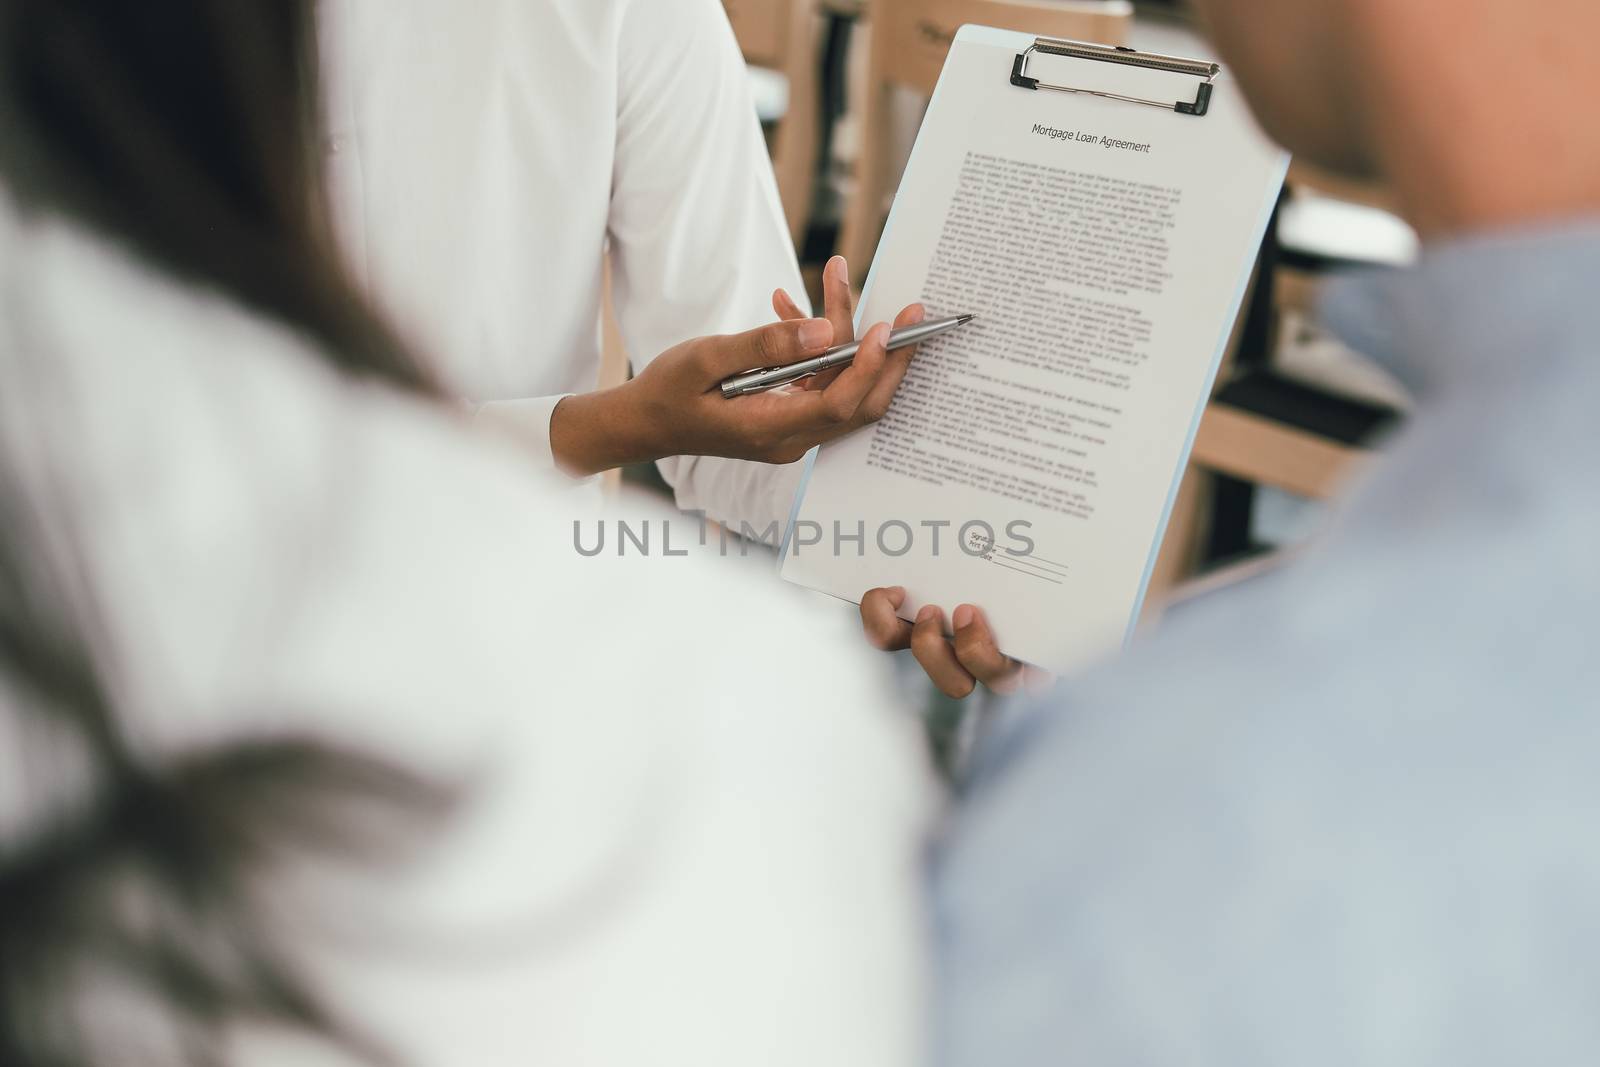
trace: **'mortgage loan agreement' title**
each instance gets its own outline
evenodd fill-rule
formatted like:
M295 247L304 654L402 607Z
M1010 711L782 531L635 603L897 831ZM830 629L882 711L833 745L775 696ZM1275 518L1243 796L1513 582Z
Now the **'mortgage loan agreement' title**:
M1034 124L1031 131L1035 134L1054 140L1097 144L1105 148L1149 154L1153 147L1147 143L1132 142L1085 131L1071 131Z

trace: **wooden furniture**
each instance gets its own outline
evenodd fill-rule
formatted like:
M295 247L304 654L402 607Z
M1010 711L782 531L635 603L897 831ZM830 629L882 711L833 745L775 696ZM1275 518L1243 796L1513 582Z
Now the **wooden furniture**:
M899 180L888 157L890 94L895 87L905 87L925 97L931 96L950 47L960 26L970 23L1035 34L1118 44L1125 42L1134 11L1128 0L872 0L869 11L871 51L860 105L862 109L856 182L840 234L840 250L850 261L852 278L864 279L882 229L889 201Z
M1140 627L1147 627L1157 622L1179 589L1199 569L1204 543L1205 524L1208 520L1212 478L1208 473L1191 464L1186 471L1173 506L1167 530L1152 571L1140 619Z
M1210 403L1199 429L1190 461L1152 577L1141 622L1144 627L1154 624L1171 605L1252 577L1275 565L1284 553L1275 551L1209 570L1204 568L1208 529L1215 520L1218 483L1227 480L1275 489L1318 501L1332 497L1359 474L1373 453L1360 445L1333 439L1263 414L1218 401Z
M1152 623L1169 603L1189 597L1194 574L1224 564L1200 580L1208 591L1259 572L1259 566L1227 564L1255 554L1251 517L1257 490L1266 488L1317 501L1333 497L1358 475L1372 456L1371 443L1400 420L1402 412L1387 401L1346 394L1288 374L1271 363L1273 335L1270 329L1253 338L1249 329L1241 327L1229 348L1241 357L1230 360L1199 427L1190 464L1153 577L1143 622ZM1285 302L1284 278L1268 271L1268 286L1258 286L1245 316L1246 322L1264 309L1268 319L1280 314ZM1274 243L1269 235L1267 261Z
M1311 499L1325 499L1334 495L1359 469L1367 454L1361 447L1333 440L1260 414L1218 402L1209 407L1197 435L1191 462L1200 467Z
M1315 294L1330 273L1361 266L1406 264L1415 255L1416 239L1410 228L1387 212L1388 199L1380 189L1321 174L1297 162L1290 172L1287 190L1264 244L1261 267L1264 281L1252 298L1252 315L1261 327L1241 347L1240 361L1225 374L1197 438L1193 462L1220 475L1219 484L1237 503L1212 509L1214 557L1227 558L1255 550L1251 518L1255 486L1316 500L1332 496L1352 477L1369 454L1372 441L1400 420L1406 400L1387 389L1374 390L1353 354L1347 366L1298 362L1293 335L1282 336L1293 318L1315 318Z
M746 61L751 67L777 73L787 85L786 104L769 137L781 202L794 240L798 244L804 239L809 223L818 162L821 106L817 48L818 13L815 0L724 0L724 6Z
M1196 589L1195 575L1204 570L1211 527L1215 520L1219 482L1227 480L1280 490L1297 496L1319 500L1331 498L1360 473L1372 452L1359 444L1338 439L1266 414L1218 399L1209 404L1198 431L1193 451L1152 576L1141 621L1145 627L1156 622L1171 603L1190 597ZM1260 572L1261 557L1242 565L1230 565L1197 580L1209 591Z

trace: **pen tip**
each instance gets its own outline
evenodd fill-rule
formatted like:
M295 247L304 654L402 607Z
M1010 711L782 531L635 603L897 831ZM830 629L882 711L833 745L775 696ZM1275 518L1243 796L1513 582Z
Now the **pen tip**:
M974 320L976 316L973 314L965 314L958 316L960 325L964 325Z

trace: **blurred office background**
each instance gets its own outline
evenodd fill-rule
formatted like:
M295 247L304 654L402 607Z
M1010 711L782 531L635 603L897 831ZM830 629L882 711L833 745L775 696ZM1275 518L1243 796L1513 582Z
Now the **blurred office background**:
M1364 456L1405 413L1406 393L1381 368L1335 341L1317 323L1317 292L1331 275L1357 266L1406 263L1416 255L1416 235L1387 209L1385 193L1294 164L1194 450L1154 579L1147 620L1200 590L1243 578L1316 533L1321 502L1360 467ZM822 266L835 251L849 255L853 282L865 280L881 227L945 55L959 25L975 23L1188 56L1211 56L1202 32L1179 0L723 0L748 66L752 93L773 158L781 198L814 302ZM609 329L606 377L617 381L627 373L627 357ZM629 479L649 483L653 470L630 471Z

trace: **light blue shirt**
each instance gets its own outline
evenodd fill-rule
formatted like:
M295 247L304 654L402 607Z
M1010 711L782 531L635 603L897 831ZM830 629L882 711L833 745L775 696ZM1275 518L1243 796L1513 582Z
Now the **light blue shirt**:
M1329 320L1354 346L1386 361L1416 390L1419 407L1313 549L1294 565L1186 609L1139 649L1010 718L981 751L972 791L936 867L942 981L933 1046L947 1067L1048 1064L1250 1067L1456 1067L1600 1063L1600 440L1600 219L1552 230L1470 238L1429 249L1417 271L1350 279L1329 296Z

